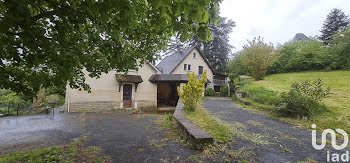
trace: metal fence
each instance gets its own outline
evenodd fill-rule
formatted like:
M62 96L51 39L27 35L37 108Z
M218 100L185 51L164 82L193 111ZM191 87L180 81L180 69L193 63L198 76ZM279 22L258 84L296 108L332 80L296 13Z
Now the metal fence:
M27 113L34 111L31 103L22 103L18 104L8 103L0 103L0 114L4 115L5 116L21 115Z

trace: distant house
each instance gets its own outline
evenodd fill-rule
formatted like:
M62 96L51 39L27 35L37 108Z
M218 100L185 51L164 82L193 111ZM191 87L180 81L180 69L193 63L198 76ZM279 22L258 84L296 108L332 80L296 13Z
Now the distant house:
M206 59L202 54L197 47L191 47L166 57L156 66L154 66L147 62L141 67L137 71L131 70L125 75L119 72L111 71L106 74L102 74L99 79L94 79L86 75L86 83L90 85L91 89L91 94L85 91L81 91L77 89L71 89L68 85L66 91L66 110L73 111L91 111L106 110L122 108L155 109L164 106L175 106L178 100L177 86L187 82L187 73L194 72L199 77L207 69L207 79L206 88L213 88L217 93L223 85L228 85L227 76L223 74L215 73L208 63Z
M311 39L304 34L302 33L298 33L293 37L292 42L297 41L301 41L306 40L307 41Z

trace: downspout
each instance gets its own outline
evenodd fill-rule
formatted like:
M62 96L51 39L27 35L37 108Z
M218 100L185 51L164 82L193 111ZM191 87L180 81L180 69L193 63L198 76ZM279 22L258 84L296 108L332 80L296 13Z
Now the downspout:
M68 87L67 92L67 112L70 112L70 93L69 95L70 92L69 91L70 87Z

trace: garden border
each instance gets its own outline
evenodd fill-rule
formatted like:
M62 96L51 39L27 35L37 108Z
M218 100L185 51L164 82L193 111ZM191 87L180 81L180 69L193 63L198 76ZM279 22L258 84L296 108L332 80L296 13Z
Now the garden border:
M182 99L179 99L173 115L178 125L177 125L180 129L186 133L189 138L197 143L201 144L212 143L214 142L214 138L206 132L186 118L184 114L184 105L181 100Z

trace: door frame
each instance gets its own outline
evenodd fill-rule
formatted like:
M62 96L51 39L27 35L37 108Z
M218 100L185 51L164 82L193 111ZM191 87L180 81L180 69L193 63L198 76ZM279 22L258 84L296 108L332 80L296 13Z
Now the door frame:
M133 103L134 99L135 85L134 83L123 83L121 87L121 102L123 102L123 93L124 85L126 84L130 84L132 87L131 93L132 92L131 100Z

